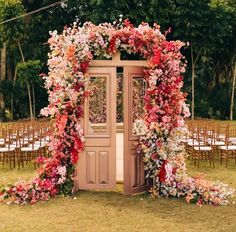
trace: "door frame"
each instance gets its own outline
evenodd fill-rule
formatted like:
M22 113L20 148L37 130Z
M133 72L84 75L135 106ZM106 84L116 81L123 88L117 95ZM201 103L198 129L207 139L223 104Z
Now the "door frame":
M93 68L105 68L106 70L110 68L114 68L116 70L117 67L123 67L125 71L125 67L129 67L142 68L147 67L147 60L121 60L121 56L119 50L112 58L111 60L92 60L90 64L90 71L92 67ZM124 177L123 181L124 187L126 183L128 183L128 185L124 188L123 193L129 195L135 193L139 192L137 191L131 191L126 187L130 186L130 182L125 175L125 170L130 168L129 167L125 160L125 152L124 150L123 158L123 169ZM115 126L112 127L113 134L115 130L114 138L112 139L116 140L116 109L115 112L114 116L113 114L113 118L115 121ZM125 121L124 123L124 135L123 139L125 140L129 135L128 134L128 130L126 133L125 125ZM113 83L113 88L112 92L114 91L115 97L116 95L116 87L116 79ZM124 95L123 97L124 101L123 99L124 108L129 106L129 102L126 102L125 97ZM147 189L146 185L145 187L142 187L139 191L143 192ZM126 78L124 74L124 90L123 95L126 87L125 82ZM117 141L113 142L115 151L113 152L116 152L116 142ZM89 116L85 113L83 121L84 121L85 117ZM115 185L116 183L116 171L115 172ZM80 173L80 169L81 165L80 164L79 166L79 171ZM115 159L116 159L117 155L114 155ZM92 189L98 189L94 186L96 188L89 188ZM113 168L116 170L116 166ZM124 149L125 149L125 143L124 145ZM116 77L116 73L115 72L115 77ZM82 158L83 154L81 154ZM81 162L77 162L79 163L81 164ZM81 186L81 182L79 185ZM115 104L113 105L116 105L116 101ZM102 188L105 189L107 188Z

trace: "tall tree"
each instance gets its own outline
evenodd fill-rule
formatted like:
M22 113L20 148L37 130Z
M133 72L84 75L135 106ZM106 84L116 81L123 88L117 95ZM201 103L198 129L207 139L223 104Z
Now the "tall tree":
M7 51L15 50L17 46L19 48L23 59L23 53L21 48L21 44L20 44L23 38L25 37L26 33L25 23L24 23L23 19L18 19L13 21L7 22L6 21L17 16L21 15L25 12L20 0L0 0L0 22L1 20L0 29L1 38L0 36L0 42L2 46L2 52L3 50L5 55L6 56L2 55L1 70L5 69L6 64L4 64L4 59L5 61L7 60L6 55ZM5 111L5 104L1 104L1 112ZM1 76L2 80L6 76ZM7 66L11 67L11 63ZM2 118L6 115L2 114Z
M31 117L31 121L35 116L35 101L34 86L34 82L37 81L39 74L40 69L41 71L41 65L39 60L31 61L33 60L29 60L26 62L24 61L17 64L17 80L20 84L22 87L26 86L28 94L29 106L30 113Z
M213 7L212 8L211 1L207 0L195 0L191 1L185 0L175 0L174 29L174 37L182 40L189 41L190 45L189 54L187 54L190 64L191 70L192 86L191 90L192 94L191 104L192 118L194 118L195 114L195 80L200 70L196 68L199 62L204 66L200 67L206 68L204 64L210 60L216 49L220 48L216 46L222 46L222 45L227 37L232 34L232 30L230 26L230 15L223 8ZM197 75L196 70L199 70ZM206 76L201 78L207 78Z
M8 57L7 76L17 76L16 72L12 71L20 60L39 60L44 64L43 69L44 73L48 71L46 66L48 49L47 42L49 36L48 31L57 30L61 32L64 26L72 24L74 20L78 20L81 24L87 21L91 21L97 24L105 21L112 22L118 19L120 14L125 18L130 18L131 22L137 25L143 21L151 23L156 22L160 24L163 32L171 26L173 33L168 35L168 39L178 39L191 42L189 48L183 51L186 55L190 67L187 71L185 88L192 90L192 106L193 118L195 113L199 116L211 106L214 111L221 110L220 106L214 102L208 102L208 97L216 93L220 95L220 91L216 91L215 87L226 87L228 83L232 83L232 62L233 47L232 42L234 23L233 16L229 9L236 9L234 0L194 0L190 1L186 0L132 0L128 1L124 0L93 0L89 1L83 0L68 0L64 5L59 4L51 8L4 25L5 31L9 31L8 36L3 37L9 40L6 41ZM0 11L5 13L9 10L2 10L7 5L18 5L17 7L21 8L20 12L11 11L4 20L16 16L25 12L21 4L22 3L26 11L31 11L50 4L56 2L55 0L24 0L20 1L14 0L0 0L1 6ZM188 84L188 76L192 81L191 85ZM15 32L22 32L17 34L11 29L18 28ZM4 27L0 24L0 30ZM211 112L210 116L216 114ZM226 106L229 101L225 101ZM214 89L211 93L210 88ZM17 37L21 39L16 40Z
M1 72L0 81L1 81L5 80L6 76L6 54L7 56L6 51L6 45L5 41L2 45L1 52L1 67L0 65ZM3 121L5 120L5 103L2 91L0 94L0 120Z

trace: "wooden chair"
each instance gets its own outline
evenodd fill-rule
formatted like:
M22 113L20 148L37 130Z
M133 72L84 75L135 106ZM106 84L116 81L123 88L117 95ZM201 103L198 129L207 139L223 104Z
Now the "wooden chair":
M229 128L230 128L230 124L228 123L224 123L226 124L219 124L218 130L217 133L217 139L220 140L224 140L225 142L226 137L226 133Z
M15 148L10 146L12 139L12 132L11 130L7 130L3 132L2 132L4 136L5 142L4 147L0 147L0 160L4 166L6 162L7 163L8 163L11 170L12 168L12 163L15 168Z
M186 147L186 151L189 156L192 162L193 160L194 162L194 147L201 145L203 145L203 141L202 143L201 139L197 138L197 125L191 125L191 127L189 127L190 131L189 137L187 141Z
M17 163L18 169L19 169L30 162L34 162L36 157L39 155L45 156L47 154L47 144L49 140L48 134L51 129L51 122L43 120L45 121L39 121L31 122L27 121L7 123L0 123L0 162L4 165L7 163L9 163L10 168L15 167Z
M38 147L35 143L35 134L37 138L37 134L38 135L34 128L28 128L27 130L27 134L25 135L28 142L27 146L21 146L20 150L18 154L19 159L18 160L18 167L19 169L21 165L22 167L22 168L33 160L34 162L39 153L39 145ZM35 166L36 168L36 163Z
M214 134L213 135L213 140L211 139L209 140L212 140L212 145L214 156L216 153L219 157L219 150L220 146L224 146L225 144L225 140L226 134L225 130L223 133L223 130L220 124L218 123L217 123L213 125ZM221 134L220 132L221 130ZM220 135L222 136L219 136Z
M225 144L224 146L220 146L220 163L222 164L223 159L227 160L226 161L226 169L228 165L228 159L234 159L236 165L236 145L234 144L236 141L235 142L236 136L236 129L228 129L226 132Z
M204 160L209 161L210 165L210 167L212 163L214 168L215 167L214 160L212 144L214 132L213 130L209 131L211 130L204 128L202 128L201 127L197 129L197 137L198 145L193 147L195 148L193 150L193 156L194 164L195 166L197 162L197 166L199 169L199 164L200 160Z

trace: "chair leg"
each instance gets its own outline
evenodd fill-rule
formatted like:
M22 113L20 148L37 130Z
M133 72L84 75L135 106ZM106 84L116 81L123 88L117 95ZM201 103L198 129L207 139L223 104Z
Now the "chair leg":
M18 170L20 170L21 164L21 155L20 152L17 156L17 162Z
M22 167L23 169L26 163L27 165L27 152L23 152L21 162Z
M212 158L210 153L208 151L208 156L207 156L209 161L210 167L211 165Z
M12 169L11 155L11 154L11 153L7 155L9 155L8 158L10 169Z
M5 156L3 153L3 165L4 167L6 157Z
M213 168L215 168L214 158L214 154L211 154L212 164L213 164Z
M14 150L13 155L13 165L15 169L16 166L16 154Z

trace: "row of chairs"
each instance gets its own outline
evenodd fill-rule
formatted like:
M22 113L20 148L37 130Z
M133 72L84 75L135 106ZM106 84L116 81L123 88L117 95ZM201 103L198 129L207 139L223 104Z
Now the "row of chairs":
M17 167L19 169L24 166L33 161L36 169L36 164L35 159L39 156L43 156L48 153L47 150L47 144L50 140L49 133L51 129L51 124L48 122L38 123L24 123L18 124L16 123L12 125L1 125L0 130L0 161L3 165L8 164L11 169Z
M205 160L209 161L211 167L211 165L215 168L215 160L216 156L219 156L221 165L224 159L227 168L229 159L234 159L236 165L236 128L230 127L230 125L226 123L222 125L216 122L205 121L205 122L201 121L196 123L193 122L189 123L188 126L189 132L186 136L182 141L185 145L186 152L197 167L199 167L200 160Z

